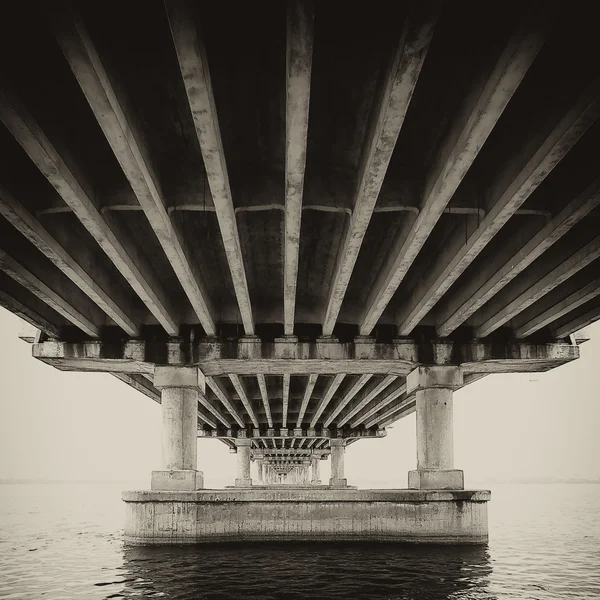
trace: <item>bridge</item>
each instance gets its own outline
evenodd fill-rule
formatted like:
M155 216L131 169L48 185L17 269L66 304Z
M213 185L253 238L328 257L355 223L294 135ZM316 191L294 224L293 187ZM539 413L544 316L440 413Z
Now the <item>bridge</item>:
M317 488L319 459L332 456L328 494L352 493L343 474L346 445L385 435L386 426L416 411L418 469L409 474L409 488L418 495L463 490L463 474L454 466L452 446L452 392L492 373L547 371L579 357L577 331L600 318L600 181L597 167L600 85L594 25L564 3L507 3L492 17L482 17L475 3L404 2L353 12L343 3L271 2L236 7L153 0L142 4L113 2L2 7L0 50L0 304L37 327L32 356L63 370L108 372L162 405L164 465L151 476L153 493L202 493L203 479L197 468L197 438L216 437L239 455L235 495L253 487L288 481ZM477 512L477 530L471 539L487 537L487 520ZM264 480L251 482L250 462L258 464ZM485 506L486 494L477 491L472 504Z

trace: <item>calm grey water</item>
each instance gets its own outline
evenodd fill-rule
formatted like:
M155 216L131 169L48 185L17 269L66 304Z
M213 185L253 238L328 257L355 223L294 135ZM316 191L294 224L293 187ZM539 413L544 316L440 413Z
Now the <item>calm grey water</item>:
M315 598L408 599L529 599L600 598L600 485L492 485L489 547L425 547L386 545L321 544L218 546L171 548L137 548L124 546L121 540L123 510L120 500L120 485L95 485L18 484L0 486L0 598L28 599L119 598L220 599L242 598L268 600L282 598L289 600Z

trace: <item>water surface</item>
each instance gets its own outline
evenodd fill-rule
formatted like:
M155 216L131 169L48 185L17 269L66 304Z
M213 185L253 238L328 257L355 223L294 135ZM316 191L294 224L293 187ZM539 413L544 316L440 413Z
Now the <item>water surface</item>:
M60 600L74 598L271 599L353 598L385 600L438 599L527 599L600 598L600 485L494 485L490 505L490 544L486 547L444 547L379 544L317 543L221 545L153 548L127 547L121 543L123 508L120 498L121 485L68 484L0 485L0 598L29 599L47 598Z

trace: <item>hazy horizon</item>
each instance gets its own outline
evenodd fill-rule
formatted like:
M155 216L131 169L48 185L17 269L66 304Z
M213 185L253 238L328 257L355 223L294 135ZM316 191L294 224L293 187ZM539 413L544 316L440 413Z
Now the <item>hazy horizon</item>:
M17 338L25 322L0 307L0 480L9 478L84 481L134 482L148 487L151 471L160 467L160 406L108 374L63 372L32 358L30 345ZM455 396L454 423L455 467L464 470L466 483L537 478L600 479L600 437L597 432L600 421L600 392L594 378L594 368L600 366L600 322L586 329L592 340L582 345L580 359L547 373L499 375L489 376L457 392ZM413 414L392 425L386 438L361 440L348 448L346 455L346 475L350 484L361 486L368 482L386 482L397 487L406 487L408 471L416 467L415 418ZM213 439L200 439L198 445L198 468L204 472L206 487L234 484L236 458L223 443ZM323 461L321 471L322 480L329 478L329 461Z

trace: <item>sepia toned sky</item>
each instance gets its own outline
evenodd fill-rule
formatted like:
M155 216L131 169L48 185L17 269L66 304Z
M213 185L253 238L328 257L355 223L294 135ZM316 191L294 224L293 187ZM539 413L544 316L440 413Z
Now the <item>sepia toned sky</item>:
M32 358L30 345L18 339L26 324L18 318L0 307L0 478L27 478L61 480L100 480L123 481L125 485L149 487L150 470L160 468L160 406L108 374L62 372ZM457 392L454 407L455 468L464 469L466 485L522 478L600 478L600 322L586 329L592 339L581 347L581 359L549 372L538 374L491 375ZM414 414L392 425L385 439L361 440L348 448L346 455L346 475L350 484L361 486L379 485L407 487L407 471L416 467L415 420ZM234 482L236 458L220 441L200 439L198 443L199 469L204 472L206 488L228 485ZM322 480L329 478L329 461L321 463Z

